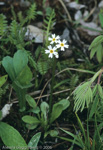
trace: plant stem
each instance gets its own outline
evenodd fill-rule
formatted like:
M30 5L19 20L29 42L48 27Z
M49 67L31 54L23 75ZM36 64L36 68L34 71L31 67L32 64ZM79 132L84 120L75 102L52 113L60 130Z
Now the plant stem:
M51 112L52 108L52 104L53 94L53 89L55 78L55 74L56 62L56 58L54 58L53 66L52 77L51 90L50 96L49 107L49 117Z

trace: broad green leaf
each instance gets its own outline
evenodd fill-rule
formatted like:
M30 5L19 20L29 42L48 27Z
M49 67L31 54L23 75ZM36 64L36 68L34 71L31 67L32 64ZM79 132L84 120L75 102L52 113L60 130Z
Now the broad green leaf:
M13 61L11 57L7 56L3 58L2 64L8 74L12 81L14 81L16 77L15 70L14 71Z
M101 63L102 59L103 55L102 56L103 52L102 54L103 48L101 44L99 44L98 47L96 56L99 63L100 61Z
M32 150L36 150L37 148L37 146L41 136L41 132L39 132L35 134L31 139L28 144L28 147ZM32 147L33 147L33 148L32 149Z
M50 122L51 123L57 119L61 114L63 110L63 105L61 104L56 105L58 104L54 104L53 107L51 115Z
M2 87L2 86L7 80L8 75L3 75L5 76L0 77L0 87Z
M26 115L27 116L23 116L22 119L25 123L32 124L39 124L40 122L37 118L32 116Z
M98 101L99 99L98 94L96 95L91 108L90 111L89 115L89 119L91 119L95 113L97 108Z
M35 130L33 129L37 128L38 124L26 124L26 127L30 130Z
M0 109L0 120L2 117L2 111Z
M91 60L97 51L98 49L98 46L95 46L95 47L91 49L90 56L90 58Z
M49 133L51 137L55 137L60 133L56 130L50 130Z
M35 108L37 104L36 103L34 99L29 95L27 93L26 98L27 103L28 101L29 106L32 106L30 107Z
M62 104L63 106L63 110L65 110L68 106L69 108L70 103L69 100L65 99L62 100L55 104L55 105Z
M103 12L100 12L99 14L99 18L101 25L102 29L103 27Z
M28 150L27 146L28 147L25 141L18 131L14 128L6 123L2 122L0 122L0 136L3 142L6 146L11 147L11 150L20 150L18 149L22 148L20 149L25 148L25 150Z
M100 84L98 84L98 91L99 95L103 100L103 92L102 88Z
M40 112L40 109L37 105L34 109L30 109L30 112L34 112L32 113L37 114Z
M30 84L30 82L32 79L32 73L29 67L26 65L21 71L16 79L19 83L23 86Z
M98 44L103 42L103 35L99 35L101 36L96 37L92 42L89 48L89 50L98 45Z
M19 74L24 68L27 64L28 62L28 57L25 51L21 50L18 50L14 55L13 60L13 64L16 75L17 77Z
M44 120L47 120L47 114L49 110L49 106L46 102L42 102L40 106L41 110L42 114L43 112Z

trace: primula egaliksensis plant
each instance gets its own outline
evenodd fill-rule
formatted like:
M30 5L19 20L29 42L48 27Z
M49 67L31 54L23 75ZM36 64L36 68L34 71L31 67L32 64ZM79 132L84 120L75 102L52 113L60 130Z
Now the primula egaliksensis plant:
M49 133L51 136L55 136L59 133L58 132L57 130L51 130L50 127L53 122L60 116L63 111L69 107L70 103L67 99L64 99L56 103L52 106L52 109L50 117L49 116L50 107L49 106L47 102L43 101L40 105L40 107L38 107L35 101L30 95L26 95L26 99L28 103L31 108L29 111L30 112L33 114L34 114L34 116L26 115L22 117L22 120L26 123L26 127L31 130L32 130L38 127L39 126L41 126L43 128L44 132L44 139Z
M18 50L14 55L14 57L13 58L9 56L4 57L2 61L2 64L9 76L12 81L12 85L14 89L15 90L18 97L20 109L20 111L24 111L26 108L26 104L25 95L27 91L27 88L31 87L32 84L30 83L32 79L32 73L28 65L28 56L26 52L22 50Z
M55 75L56 60L59 56L58 51L60 48L62 51L66 50L64 49L69 47L68 46L66 43L66 40L60 41L60 37L55 35L56 34L52 34L52 36L47 39L50 41L50 45L48 46L48 50L45 50L45 52L48 56L51 61L53 61L52 77L51 86L50 94L49 105L47 102L43 101L40 106L41 107L38 107L35 101L31 96L27 95L26 94L26 99L28 103L28 104L33 108L29 110L35 115L33 116L27 115L23 116L22 120L26 123L26 126L30 129L34 129L39 125L41 125L44 130L44 139L49 133L52 137L53 136L57 135L58 132L55 130L50 130L51 125L61 114L65 109L69 107L70 103L67 99L64 99L58 102L53 105L52 103L53 97L53 91Z
M56 58L59 58L59 52L58 54L59 50L64 51L66 50L64 49L69 47L69 45L65 44L68 42L64 39L63 41L60 40L60 36L56 36L55 34L52 34L51 37L48 38L49 42L50 40L50 46L49 44L48 49L45 50L45 53L50 55L48 55L49 58L53 58L53 62L52 75L51 92L49 104L49 108L50 106L49 111L50 113L49 114L50 116L51 111L52 107L51 109L52 105L52 101L53 97L52 99L53 92L53 89L55 77L54 78L55 74L56 60Z

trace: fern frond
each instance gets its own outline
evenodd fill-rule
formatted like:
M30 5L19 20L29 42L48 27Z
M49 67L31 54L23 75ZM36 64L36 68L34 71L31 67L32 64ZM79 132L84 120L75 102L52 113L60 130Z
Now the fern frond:
M79 80L78 75L73 75L70 80L70 86L71 88L76 86L76 85L78 81Z
M30 22L32 20L35 19L36 15L36 4L34 2L34 5L33 3L27 12L27 17Z
M7 28L7 23L6 16L2 14L0 14L0 36L3 36Z
M18 22L17 24L16 20L14 20L11 22L10 29L10 33L14 39L15 38L16 38L19 30L18 27L19 29Z
M41 62L43 61L39 61L37 65L39 73L42 75L46 74L48 70L49 67L47 62L45 61Z
M54 9L53 9L51 14L47 14L49 15L45 18L47 19L44 19L44 23L46 23L42 26L44 27L44 32L46 32L46 45L48 45L48 37L50 32L53 28L54 24L56 20L55 19L55 13Z
M74 111L76 111L77 113L78 110L83 111L83 110L85 106L86 105L88 109L89 104L92 102L93 96L91 86L91 82L85 82L85 83L79 86L75 89L73 93L74 95Z

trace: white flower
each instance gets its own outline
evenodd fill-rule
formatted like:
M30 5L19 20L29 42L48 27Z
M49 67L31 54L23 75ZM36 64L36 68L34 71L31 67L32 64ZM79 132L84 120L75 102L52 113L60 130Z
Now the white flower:
M45 53L50 55L49 56L50 58L54 58L53 57L54 54L57 59L59 56L57 52L56 53L57 48L55 47L52 48L51 44L49 47L48 45L48 49L50 50L45 50Z
M61 37L54 35L56 34L52 34L52 37L49 37L48 40L51 41L50 44L57 43L60 38Z
M57 48L61 48L61 51L64 51L64 49L69 47L70 46L65 44L67 41L65 39L62 41L59 40L57 46L56 44Z

